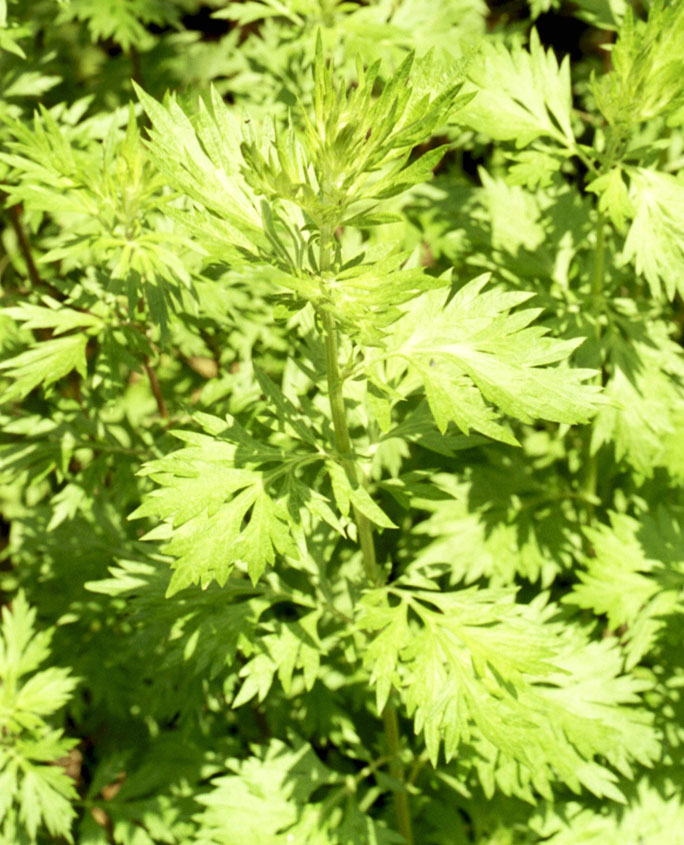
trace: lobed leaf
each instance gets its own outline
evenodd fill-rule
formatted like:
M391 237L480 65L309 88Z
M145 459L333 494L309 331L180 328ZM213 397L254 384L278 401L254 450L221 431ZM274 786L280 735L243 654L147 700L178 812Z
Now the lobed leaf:
M644 168L637 168L631 172L630 200L636 210L625 241L623 259L634 262L637 272L645 277L654 299L663 295L672 300L676 293L684 295L684 207L684 183L672 175Z
M629 709L644 686L629 676L620 676L621 660L618 651L607 643L566 643L557 628L545 622L540 610L515 603L513 591L469 589L454 592L420 589L407 584L375 589L364 596L358 627L370 635L363 655L381 708L392 687L397 689L417 732L422 732L431 761L436 765L442 743L447 761L455 755L460 745L478 736L504 756L525 767L536 788L549 797L551 784L557 777L578 792L581 784L597 795L623 801L615 774L597 759L604 755L613 766L625 771L630 757L647 764L658 752L657 736L641 712Z
M0 395L2 401L7 402L22 398L41 384L46 388L59 380L75 369L84 378L86 374L86 347L88 339L87 335L80 333L41 342L24 352L12 358L0 362L0 370L6 371L5 375L13 381Z
M237 423L230 424L205 414L197 418L210 435L187 431L174 432L190 445L144 465L140 474L152 476L159 486L147 495L141 505L130 515L131 520L154 515L162 523L146 535L146 539L162 539L165 551L176 558L167 594L171 595L192 584L208 585L213 578L223 585L236 565L244 565L254 584L267 567L273 565L278 554L297 556L295 538L299 535L301 514L308 513L339 526L335 516L320 495L297 482L294 474L299 464L321 459L316 453L304 450L287 452L266 446L250 437ZM304 430L302 446L310 446L310 433ZM262 375L262 384L273 393L275 387ZM293 414L293 431L297 432L301 425ZM291 408L284 397L280 396L281 408ZM281 468L272 469L274 463Z
M498 141L514 141L519 149L542 137L549 138L566 148L575 146L571 119L572 101L569 58L565 58L559 66L552 50L545 51L541 45L537 31L532 29L528 51L517 45L510 50L502 44L484 42L469 71L469 77L477 93L459 117L459 121Z
M547 366L568 358L582 340L559 340L548 337L546 327L529 325L540 314L537 309L511 310L532 295L498 290L483 291L490 276L484 275L473 280L446 301L444 289L428 291L414 301L401 319L396 322L384 352L367 356L370 371L375 360L392 357L401 359L406 369L417 374L424 385L429 406L442 434L452 421L466 434L472 429L505 442L517 442L497 421L485 399L501 412L525 422L542 419L568 423L587 422L595 412L598 403L596 386L583 384L594 375L590 370Z

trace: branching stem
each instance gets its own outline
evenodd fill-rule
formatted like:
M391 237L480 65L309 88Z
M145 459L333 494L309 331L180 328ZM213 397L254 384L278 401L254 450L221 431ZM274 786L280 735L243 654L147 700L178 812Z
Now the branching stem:
M320 315L324 332L327 384L336 448L352 485L363 483L355 461L348 426L343 390L344 382L340 374L339 361L338 332L334 318L328 311L322 310ZM382 714L390 763L390 775L403 786L394 793L395 809L398 830L404 838L407 845L413 845L412 823L407 793L403 787L405 774L401 756L401 746L398 719L394 705L388 700ZM375 585L380 581L376 557L372 522L354 506L353 511L364 568L368 580ZM319 266L321 275L329 270L331 258L330 252L331 230L321 230Z
M605 219L604 212L599 209L596 227L596 246L595 246L591 293L593 310L597 318L596 325L597 338L600 337L600 323L598 318L602 309L604 276L605 268Z
M61 299L61 292L54 287L51 283L41 277L34 259L30 242L21 217L21 205L13 205L8 208L7 212L18 243L19 249L23 257L31 284L35 287L42 287L50 291L56 298ZM4 200L7 196L4 192L0 192L0 197Z
M30 244L21 220L21 214L19 205L9 207L8 212L11 224L16 236L19 247L25 261L28 274L32 284L36 287L40 287L43 283L32 255Z
M402 789L394 791L395 812L397 820L397 828L406 841L406 845L413 845L412 821L408 799L408 795L404 788L405 778L404 766L400 756L401 748L398 721L396 710L392 703L388 701L383 711L383 720L390 758L390 775L402 785Z
M144 82L141 67L140 55L137 49L134 45L131 45L128 53L131 65L132 78L142 89L144 86Z
M337 332L333 317L326 312L322 316L325 331L327 379L336 448L352 484L362 483L352 454L352 447L347 424L343 393L343 382L339 375ZM378 583L378 572L373 535L373 528L368 518L354 506L354 517L358 533L358 539L361 547L365 573L372 583Z
M148 378L152 392L156 402L159 415L164 419L168 418L168 411L156 371L146 358L143 363L144 368Z
M591 304L595 325L596 342L598 346L601 338L601 313L603 309L603 295L605 267L605 216L603 211L599 210L596 225L596 241L591 286ZM590 440L587 444L587 452L585 462L584 493L590 501L596 498L598 478L597 457L591 450ZM602 372L597 375L597 382L602 383L603 379ZM593 513L593 504L589 504L589 510L590 518Z

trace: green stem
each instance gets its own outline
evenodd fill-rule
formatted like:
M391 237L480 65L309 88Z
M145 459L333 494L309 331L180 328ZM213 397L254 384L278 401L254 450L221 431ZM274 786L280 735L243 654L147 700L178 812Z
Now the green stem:
M576 144L572 149L575 154L583 163L592 175L598 175L599 171L595 164L592 160L590 156L583 151L580 145Z
M322 312L321 318L325 332L326 367L329 398L335 437L335 445L352 484L361 484L357 467L352 455L352 446L347 424L343 392L343 383L339 371L337 331L333 317L327 312ZM378 581L378 571L373 534L372 524L366 516L354 507L354 517L358 533L358 538L361 548L364 567L368 579L375 585Z
M603 293L605 266L605 217L603 211L599 210L596 228L596 241L591 286L591 306L595 323L595 332L597 348L600 344L601 334L601 325L600 320L603 309ZM590 437L587 443L585 465L584 493L590 499L596 499L598 478L597 455L591 451ZM600 372L596 378L598 384L603 384L603 376ZM589 504L589 516L590 522L593 515L594 506Z
M352 455L352 445L348 429L343 391L343 381L340 372L337 328L333 317L328 311L321 311L321 318L325 334L325 350L327 382L335 439L335 445L352 484L360 483L357 467ZM368 518L354 507L354 516L366 574L369 580L375 584L379 581L372 526ZM322 229L320 235L320 249L319 266L321 275L329 270L331 262L331 250L332 230Z
M343 390L343 380L340 373L339 362L338 332L334 318L328 311L322 310L320 314L325 337L325 353L327 384L336 448L352 484L362 483L354 456L347 421ZM401 759L401 746L397 713L393 704L388 701L382 713L390 762L390 775L403 786L394 792L395 810L398 830L404 838L407 845L413 845L412 823L407 793L404 788L404 768ZM353 506L354 519L356 524L364 569L368 580L374 585L378 584L379 578L372 524L368 518ZM332 230L321 229L320 237L319 269L322 276L330 269Z
M593 268L591 293L593 310L596 318L596 329L597 339L600 339L600 323L598 318L602 309L603 299L603 286L605 267L605 217L603 211L599 211L598 214L596 230L596 243L594 255L594 264Z
M406 841L407 845L413 845L412 821L408 799L408 795L404 788L405 774L403 763L400 756L401 748L398 721L396 710L389 701L385 707L382 714L390 760L390 776L403 786L394 792L395 811L398 830Z
M89 441L80 441L73 444L74 450L83 449L90 450L94 452L118 454L135 457L144 457L148 458L152 455L150 451L143 449L133 449L111 444L96 440Z

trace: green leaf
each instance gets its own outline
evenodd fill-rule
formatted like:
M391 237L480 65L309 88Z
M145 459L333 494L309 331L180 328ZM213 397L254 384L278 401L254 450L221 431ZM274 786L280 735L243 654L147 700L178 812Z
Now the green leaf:
M569 603L607 616L609 628L624 642L628 668L632 668L651 649L667 623L669 615L681 611L680 595L684 580L684 546L681 528L681 515L662 506L652 515L645 515L639 520L624 514L610 513L610 524L584 528L594 554L586 560L587 570L579 573L580 583L565 600Z
M530 830L547 845L569 845L580 842L603 842L607 845L630 842L647 842L656 845L669 845L672 839L672 831L679 830L684 826L684 810L679 793L669 785L662 789L643 776L631 792L628 806L618 808L605 803L597 807L587 805L581 801L563 802L553 806L546 805L539 808L530 821Z
M466 434L472 429L505 442L515 442L511 435L496 422L490 408L483 402L483 398L508 415L526 422L538 419L569 423L587 422L597 407L596 386L582 384L593 375L593 371L547 366L568 358L582 340L558 340L547 337L547 328L529 325L540 313L539 309L511 310L532 295L495 289L483 291L490 276L484 275L471 281L446 302L444 290L429 291L414 301L410 309L396 324L382 357L399 357L410 372L415 372L424 384L429 405L440 431L445 433L448 422L452 421ZM368 363L372 367L373 353Z
M35 840L41 821L53 836L63 836L70 842L74 842L69 830L75 816L72 802L77 796L73 783L64 772L56 768L44 766L40 768L31 768L25 770L19 794L20 798L19 818L25 826L30 837Z
M152 123L150 153L154 162L174 187L201 204L211 216L203 215L205 227L212 223L234 247L253 250L264 245L265 239L262 230L262 218L253 195L241 173L243 162L240 148L243 138L242 124L232 111L227 108L216 92L212 90L209 108L202 102L194 125L172 96L167 98L163 106L136 85L136 93ZM197 224L201 231L202 221L200 217ZM204 228L207 236L212 229Z
M684 187L683 181L671 175L637 167L631 173L630 197L636 212L626 238L623 254L624 261L633 261L638 273L644 275L654 298L659 298L664 294L669 299L673 299L676 293L684 295Z
M513 163L510 167L508 173L508 182L513 185L521 185L533 190L538 187L544 188L549 186L558 172L558 161L556 157L541 151L526 149L509 156Z
M621 167L614 167L606 173L601 174L587 185L587 189L597 194L599 211L605 213L613 223L619 232L623 232L627 220L633 218L635 214L635 208L628 191L627 186L623 180Z
M413 300L421 292L436 287L442 287L444 282L428 274L421 268L400 267L408 255L395 251L383 256L368 256L377 259L372 262L365 262L337 272L336 277L325 282L323 305L333 313L349 335L368 345L375 345L382 342L386 329L402 315L399 305Z
M539 601L535 607L515 604L512 591L467 589L454 593L399 585L371 590L364 598L358 626L369 634L363 657L381 705L386 699L390 685L398 690L409 716L414 718L416 732L423 732L431 762L436 766L442 742L448 762L462 743L480 736L503 757L525 767L536 788L549 797L551 784L558 777L577 792L581 784L597 795L623 801L614 773L596 759L602 756L622 771L631 757L647 763L659 752L655 733L639 711L625 706L636 702L643 685L628 676L620 676L621 659L617 650L608 643L567 642L560 627L547 623Z
M581 541L577 534L576 494L570 489L564 489L562 479L550 473L547 464L536 465L525 440L520 451L494 452L489 461L480 461L466 471L461 480L442 472L431 475L432 488L427 492L418 490L411 498L412 507L427 512L428 516L414 527L414 536L422 544L415 552L407 571L435 577L446 570L450 584L473 584L484 578L493 587L514 585L520 577L530 581L540 580L543 587L551 585L561 572L572 568L581 549Z
M100 328L104 325L102 319L94 314L75 310L64 305L49 297L42 299L48 307L39 306L24 302L17 306L4 308L0 312L24 324L25 329L54 329L54 334L61 334L76 328Z
M361 212L343 221L342 225L362 229L369 228L390 223L402 222L403 218L396 214L389 212Z
M375 524L383 528L398 528L372 498L363 485L352 483L343 467L334 461L327 461L326 465L332 482L335 499L343 516L349 514L349 502Z
M81 20L87 23L93 42L111 39L126 52L133 47L142 50L147 50L154 44L154 40L148 28L150 24L161 26L178 23L181 11L178 4L161 0L108 0L107 5L94 4L86 0L68 0L61 12L61 20Z
M0 370L6 370L5 375L13 381L0 395L1 401L8 402L23 397L40 384L47 388L75 369L82 377L86 376L86 357L85 353L88 336L81 333L42 342L13 358L0 362Z
M264 488L261 474L231 467L232 450L229 458L222 457L220 449L209 443L204 449L183 449L160 461L148 464L144 470L163 484L162 489L152 492L130 518L154 516L166 522L170 531L153 530L146 535L147 539L166 539L164 550L175 557L174 573L167 591L168 597L192 584L206 585L214 578L221 584L225 583L235 563L244 563L253 581L257 580L267 566L274 564L276 551L284 551L291 546L287 526L287 512L284 502L273 501Z
M493 179L484 169L480 168L478 172L482 183L481 198L487 210L491 227L491 242L495 249L502 250L511 255L516 255L525 250L529 253L538 254L548 236L544 224L538 196L517 186L508 184L502 179Z
M11 613L7 608L3 609L0 637L0 676L7 685L3 697L3 709L0 713L0 721L6 730L33 730L43 725L43 717L50 715L62 707L69 699L76 685L68 670L52 667L41 671L17 685L17 681L35 670L49 656L49 646L52 636L52 631L35 633L35 610L29 607L22 593L15 599Z
M8 27L7 12L7 0L0 0L0 48L21 58L26 60L26 54L17 42L21 38L25 37L30 34L30 28L18 25L12 21Z
M230 845L252 841L272 845L286 841L288 835L293 836L293 841L308 842L321 808L317 803L308 803L315 790L323 789L339 782L340 776L322 764L310 747L304 743L291 748L279 740L273 740L256 755L243 760L232 760L227 763L232 773L213 779L211 791L197 797L203 808L199 821L203 842ZM318 825L320 831L316 840L322 844L336 842L325 833L325 816Z
M542 137L550 138L564 147L573 148L575 142L571 119L572 100L569 57L565 58L559 66L552 50L545 51L541 45L537 31L532 29L528 51L517 45L510 50L502 44L484 42L468 73L477 94L458 117L460 122L499 141L514 141L519 149Z
M629 7L627 0L576 0L575 4L576 8L575 15L600 29L611 30L617 30L624 15Z
M611 444L619 461L625 459L642 475L651 477L657 467L664 467L676 474L681 466L676 434L679 430L681 415L684 410L684 392L681 387L684 376L684 356L680 345L670 338L670 328L662 321L638 314L632 302L615 300L613 322L605 336L607 381L603 392L609 402L601 407L594 421L591 440L592 451L596 453L601 446Z
M415 185L424 183L430 179L434 170L446 153L449 145L442 145L425 153L409 166L394 169L383 179L373 186L371 196L376 199L386 199L404 192Z
M236 21L241 27L259 20L263 20L273 17L285 17L293 23L301 25L303 22L301 17L291 8L287 4L279 2L279 0L263 0L263 2L255 2L255 0L246 0L246 2L230 3L227 8L219 9L212 13L212 18Z
M213 578L223 585L236 565L244 565L254 584L267 567L275 563L277 553L297 556L295 538L299 532L298 523L306 513L339 525L334 515L314 490L310 494L304 485L293 483L298 465L323 459L316 451L286 452L255 440L235 422L231 424L203 413L198 419L209 435L177 430L174 435L191 444L164 457L145 464L140 474L151 476L159 485L128 518L156 517L163 522L146 535L145 540L164 540L164 550L175 558L174 573L168 588L169 596L192 584L208 585ZM280 392L280 405L292 418L294 432L299 429L296 412ZM272 393L277 389L262 376L262 383ZM274 462L281 465L276 471L261 469L262 465L272 466ZM307 441L311 440L309 432L303 431Z
M621 132L630 133L639 123L670 115L684 104L684 93L681 88L681 78L684 71L684 10L680 3L666 3L659 1L650 4L647 21L636 20L630 5L624 4L621 24L616 42L611 51L611 72L591 80L590 88L598 108L612 126L619 127Z
M35 672L39 665L47 659L53 630L37 632L35 628L36 611L29 606L22 592L13 599L11 610L4 606L0 634L0 734L4 737L0 749L0 829L17 823L25 829L32 842L36 840L40 828L44 825L53 837L63 837L72 843L71 826L76 814L71 803L78 797L73 781L56 762L70 751L76 743L63 737L62 732L50 729L43 718L53 714L70 699L77 683L68 670L52 667Z
M265 625L266 633L261 633L256 647L257 653L240 669L240 676L244 680L232 704L233 708L238 708L256 696L259 702L263 701L268 693L276 674L288 698L293 694L293 676L296 670L302 670L304 688L310 692L319 675L322 654L327 644L322 643L318 635L317 627L321 614L319 610L308 614L296 622L286 623L277 622Z

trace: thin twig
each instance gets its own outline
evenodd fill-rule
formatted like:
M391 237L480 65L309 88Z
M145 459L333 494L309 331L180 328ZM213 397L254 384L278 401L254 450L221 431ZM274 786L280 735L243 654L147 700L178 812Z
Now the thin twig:
M32 253L30 244L21 220L21 206L15 205L8 208L8 212L11 224L16 234L20 250L24 258L26 264L29 277L34 286L41 286L45 284L38 271Z
M46 289L56 298L60 300L63 299L63 294L51 283L42 277L39 272L37 266L33 257L31 245L21 218L22 212L21 205L15 204L7 208L9 219L18 241L19 249L24 259L31 284L35 287L42 287ZM7 194L4 191L0 193L0 197L4 202L7 198Z
M156 370L149 364L149 360L145 358L143 365L149 380L151 389L156 401L159 415L163 418L168 418L168 413L165 401L161 389Z
M131 45L129 49L128 54L131 63L132 79L142 88L144 88L144 84L141 67L140 55L135 46Z

